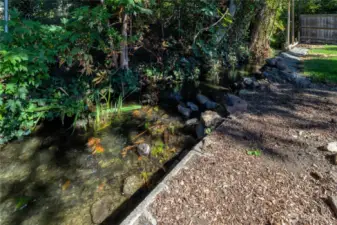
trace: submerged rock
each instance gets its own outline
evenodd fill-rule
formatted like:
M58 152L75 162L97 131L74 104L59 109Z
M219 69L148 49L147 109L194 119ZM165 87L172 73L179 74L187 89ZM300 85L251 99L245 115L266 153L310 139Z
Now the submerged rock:
M191 102L187 102L187 106L193 111L199 111L199 107L195 104Z
M144 143L140 144L137 147L137 151L139 155L144 156L148 156L150 154L151 150L150 146L148 144Z
M227 110L230 114L241 113L247 111L247 109L248 105L246 101L241 99L240 97L230 94L228 94L227 97Z
M40 147L42 144L42 139L38 137L33 137L23 143L23 145L20 157L18 157L22 160L27 160L31 158L34 154Z
M136 192L143 184L143 180L136 175L132 175L132 176L127 177L124 182L123 189L123 194L130 196Z
M202 112L201 119L206 128L213 127L214 127L218 125L223 120L221 116L216 112L212 111L207 111L203 113Z
M93 204L91 208L91 212L92 222L95 224L100 224L111 214L114 207L114 205L113 198L110 196L106 196L104 197Z
M177 110L178 108L178 112L179 112L184 116L188 118L190 117L192 110L183 106L179 105L178 104Z
M13 162L12 162L7 165L3 165L3 163L0 168L0 178L1 182L7 182L5 181L12 182L16 182L26 180L24 179L28 178L32 171L31 169L31 165L27 163Z

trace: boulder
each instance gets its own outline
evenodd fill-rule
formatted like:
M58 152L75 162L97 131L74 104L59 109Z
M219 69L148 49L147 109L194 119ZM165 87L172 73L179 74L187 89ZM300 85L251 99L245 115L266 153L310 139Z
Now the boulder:
M106 196L104 197L93 204L91 208L91 212L92 222L95 224L100 224L111 214L114 207L114 205L113 200L111 196Z
M178 112L179 112L184 116L187 118L189 118L191 114L192 110L181 105L178 105L177 110L178 108Z
M193 111L199 111L199 107L195 104L191 102L187 102L187 106Z
M208 128L217 126L223 120L221 116L216 112L212 111L204 111L206 112L202 113L201 118L203 125Z
M143 184L143 180L137 176L136 175L132 175L132 176L127 177L124 182L123 189L123 193L128 196L130 196L136 192Z
M150 146L148 144L144 143L140 144L137 147L137 151L139 155L144 156L148 156L150 154L151 150Z
M247 109L248 105L246 101L241 99L240 97L230 94L228 94L227 97L227 102L226 100L227 107L226 107L228 112L231 114L240 113L247 111Z

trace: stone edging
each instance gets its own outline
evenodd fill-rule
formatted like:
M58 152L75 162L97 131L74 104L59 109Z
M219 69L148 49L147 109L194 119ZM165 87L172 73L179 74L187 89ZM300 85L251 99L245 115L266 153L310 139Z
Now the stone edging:
M148 207L153 203L158 195L159 194L164 191L169 191L167 184L170 180L178 174L182 169L186 168L187 165L193 158L207 155L202 150L208 137L207 135L206 137L193 147L188 153L165 177L147 196L128 216L124 219L120 225L140 225L145 223L151 225L156 225L157 222L154 216L148 211Z

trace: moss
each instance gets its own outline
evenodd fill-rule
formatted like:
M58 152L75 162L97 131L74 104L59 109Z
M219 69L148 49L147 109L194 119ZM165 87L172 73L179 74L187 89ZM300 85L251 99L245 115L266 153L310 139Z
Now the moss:
M151 154L153 156L157 158L161 156L163 156L164 150L165 145L164 144L162 140L161 139L157 139L154 143L152 147Z

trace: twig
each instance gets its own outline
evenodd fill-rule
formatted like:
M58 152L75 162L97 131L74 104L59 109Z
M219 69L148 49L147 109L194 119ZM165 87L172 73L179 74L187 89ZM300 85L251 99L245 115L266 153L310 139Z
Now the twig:
M227 17L228 10L228 8L225 13L224 13L220 19L213 24L208 27L201 29L194 37L194 39L193 44L194 44L197 38L201 33L210 29L210 28L215 26L222 21L225 17L226 15Z

